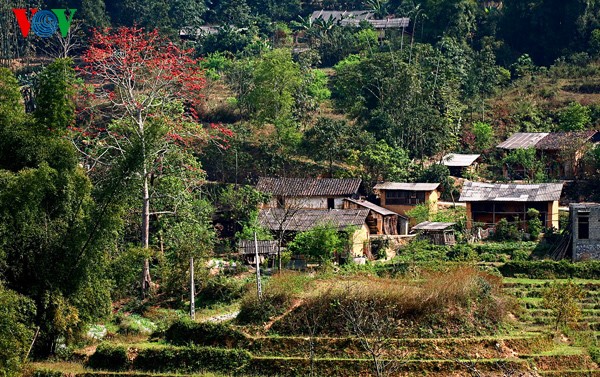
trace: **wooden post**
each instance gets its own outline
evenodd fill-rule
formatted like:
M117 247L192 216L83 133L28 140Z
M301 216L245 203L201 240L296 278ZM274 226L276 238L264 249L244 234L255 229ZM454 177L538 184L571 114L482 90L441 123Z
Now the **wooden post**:
M194 273L194 261L192 256L190 259L190 316L192 320L195 320L195 294Z
M255 251L256 275L257 283L257 295L259 300L262 300L262 290L260 272L260 265L258 247L257 237L257 233L255 232L254 231Z

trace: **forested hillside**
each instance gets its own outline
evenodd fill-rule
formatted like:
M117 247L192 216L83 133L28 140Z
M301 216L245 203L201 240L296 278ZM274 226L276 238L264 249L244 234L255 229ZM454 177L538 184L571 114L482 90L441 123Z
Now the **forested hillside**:
M207 318L222 310L250 315L246 336L274 334L269 327L291 311L295 314L274 326L288 336L304 312L293 311L305 303L330 310L343 299L342 287L333 282L331 260L348 242L328 227L300 233L289 249L301 254L313 246L318 255L327 244L326 258L319 255L324 281L299 282L284 276L267 295L267 304L249 299L253 276L235 260L239 240L275 238L258 222L259 207L271 198L253 187L260 176L361 178L359 195L373 200L373 186L381 181L440 183L441 201L457 202L463 180L506 182L517 165L524 172L518 180L534 183L555 181L533 148L502 152L495 146L516 132L574 132L600 130L600 0L516 0L494 1L466 0L172 0L89 0L31 1L13 0L0 4L0 375L18 376L24 359L58 357L74 360L73 352L96 342L93 325L103 324L104 336L154 336L162 340L173 322L187 316L190 300L190 262L196 261L196 292ZM425 274L435 256L444 263L480 263L480 268L500 275L497 268L509 259L535 259L563 241L551 228L541 246L524 246L517 228L508 237L520 241L515 250L496 245L478 248L469 244L464 209L441 210L437 220L454 222L461 233L455 248L431 248L424 244L399 249L394 264L378 269L368 264L364 274L407 278L402 284L420 301L423 289L446 285L437 266ZM499 278L468 269L468 291L459 289L410 310L410 336L462 335L460 311L479 319L467 335L487 336L506 329L500 325L510 311L526 316L503 296ZM32 32L25 38L12 8L71 9L70 33L43 38ZM597 143L580 154L587 167L569 185L562 206L570 201L600 201L600 147ZM322 10L368 10L376 20L408 18L408 26L380 29L365 21L348 27L332 19L310 16ZM449 153L481 154L478 168L457 179L440 160ZM596 279L598 266L589 268L555 276ZM385 290L391 282L360 277L360 284L372 284L373 292ZM314 331L308 324L301 336L346 334L344 329ZM313 285L331 290L336 296L303 295ZM433 219L423 205L410 215L423 221ZM384 295L373 306L394 312L393 321L407 320L384 304ZM121 351L124 365L130 365L137 351ZM407 305L398 287L393 305ZM432 309L444 311L446 317L427 316ZM446 320L456 324L444 335L442 329ZM334 322L349 319L340 311ZM354 266L341 272L352 276Z

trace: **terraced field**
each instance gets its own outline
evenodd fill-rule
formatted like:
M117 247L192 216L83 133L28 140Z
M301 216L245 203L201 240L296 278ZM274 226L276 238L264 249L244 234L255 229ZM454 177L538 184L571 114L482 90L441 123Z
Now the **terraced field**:
M551 312L541 306L541 293L551 280L505 279L505 291L518 298L521 310L514 313L515 319L513 326L502 335L491 337L412 339L390 339L378 358L386 360L383 364L391 376L563 376L567 377L600 376L600 370L588 353L588 345L598 344L600 334L600 281L576 280L584 290L583 313L576 326L581 332L574 331L556 339L550 330L553 323ZM56 377L63 375L74 377L117 376L210 376L215 377L228 375L249 376L372 376L374 362L359 339L353 338L254 336L247 334L244 339L231 346L241 351L245 356L229 370L219 370L200 375L201 370L186 370L178 368L189 362L178 359L191 352L189 347L178 347L166 344L164 340L125 345L129 359L125 367L118 371L89 370L78 363L68 372L62 364L34 364L35 377ZM146 348L155 352L160 361L145 364L135 360ZM578 334L585 334L587 346L583 346ZM200 348L192 352L203 352Z

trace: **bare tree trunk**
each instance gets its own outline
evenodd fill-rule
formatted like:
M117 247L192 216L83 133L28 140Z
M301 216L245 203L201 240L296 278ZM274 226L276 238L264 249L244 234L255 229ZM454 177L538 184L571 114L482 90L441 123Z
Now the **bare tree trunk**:
M194 260L192 256L190 259L190 318L195 321L195 292L194 271Z
M146 165L144 162L143 175L143 198L142 221L142 247L145 249L149 249L149 233L150 211L150 202L148 182L148 174ZM149 260L146 258L144 262L142 274L142 297L145 298L151 286L151 278L149 264Z

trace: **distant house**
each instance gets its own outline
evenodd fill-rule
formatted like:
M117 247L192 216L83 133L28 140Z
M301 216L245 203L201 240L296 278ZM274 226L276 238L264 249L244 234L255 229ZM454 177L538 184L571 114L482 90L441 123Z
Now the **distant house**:
M449 168L450 175L456 177L462 177L465 172L474 172L477 165L476 161L480 158L480 154L459 154L451 153L453 154L448 154L443 157L441 163Z
M579 203L569 205L570 215L570 221L572 228L572 259L576 261L588 259L593 259L600 260L600 204L596 203Z
M585 170L585 166L582 166L582 159L587 149L600 142L600 132L591 130L593 131L569 132L541 133L515 133L505 141L496 147L502 149L508 152L515 149L522 148L532 148L536 149L538 157L545 160L547 164L546 171L550 177L558 179L573 179L577 177ZM518 166L513 166L510 170L505 166L503 169L503 173L506 178L513 179L521 179L526 175L523 168Z
M385 182L374 185L374 190L380 199L380 206L402 215L406 215L406 212L409 211L419 204L430 203L431 209L433 210L437 209L437 202L440 196L438 191L439 183L407 183Z
M269 208L260 210L258 218L260 225L270 230L275 234L284 230L290 233L294 233L307 231L318 225L331 225L335 227L340 231L345 231L352 227L355 231L351 236L351 252L353 256L362 256L368 252L368 244L370 231L366 221L370 211L366 209L336 209L328 210L300 209L292 210L281 208Z
M261 177L256 186L257 190L271 195L272 199L263 208L294 207L294 208L317 209L339 209L343 208L343 202L344 198L358 197L358 191L362 180L352 178L344 179L322 178L281 178Z
M404 216L365 200L348 199L344 199L344 209L368 209L369 211L366 221L368 227L371 235L406 235L408 232L408 218Z
M312 13L310 17L311 21L313 22L319 19L326 21L334 21L338 23L345 19L351 19L359 21L357 22L368 20L374 18L374 12L367 10L341 11L326 10L317 10Z
M255 244L255 240L241 240L238 247L239 253L245 263L252 265L256 265L256 249L258 249L259 260L259 264L267 260L270 267L273 267L277 253L278 247L277 241L267 240L269 241L257 241Z
M429 240L434 244L439 245L452 245L456 244L454 232L454 228L455 223L449 222L450 223L442 222L434 222L426 221L416 225L411 229L411 233L414 232L418 233L423 237Z
M472 228L474 223L480 223L485 227L493 227L503 218L511 222L516 219L524 225L527 220L527 211L532 207L540 212L540 218L545 227L559 229L559 201L563 187L563 183L525 184L499 184L472 182L465 182L463 186L459 201L466 203L467 221L467 228Z
M547 168L547 172L550 177L561 179L573 179L581 175L585 169L582 163L582 159L586 153L587 149L592 147L600 141L600 132L596 131L583 131L581 132L563 132L551 133L537 143L535 147L542 157L546 158L548 163Z

